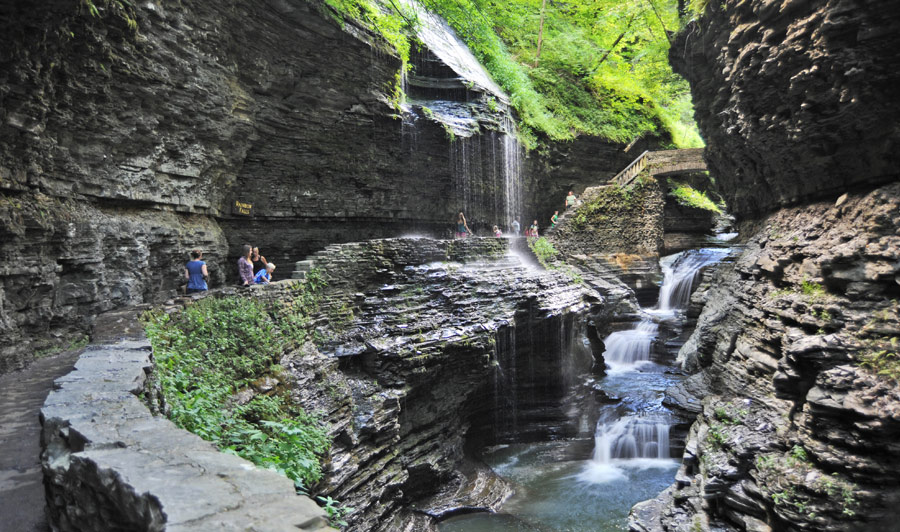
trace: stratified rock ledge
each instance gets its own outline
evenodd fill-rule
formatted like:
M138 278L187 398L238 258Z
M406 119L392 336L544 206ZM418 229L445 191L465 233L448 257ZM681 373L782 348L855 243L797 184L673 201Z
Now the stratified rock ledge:
M242 458L220 452L211 444L175 425L165 418L153 416L139 398L151 365L150 343L145 340L131 340L110 345L89 347L77 362L74 371L56 381L57 389L50 392L41 411L41 458L47 492L48 515L56 530L228 531L330 530L325 514L310 498L295 495L292 481L272 471L260 470Z

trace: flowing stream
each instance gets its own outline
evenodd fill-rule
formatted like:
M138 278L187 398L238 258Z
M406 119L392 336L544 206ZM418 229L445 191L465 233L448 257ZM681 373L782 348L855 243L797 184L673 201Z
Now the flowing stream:
M672 483L681 452L680 444L670 438L672 426L679 420L662 404L666 389L683 377L670 370L675 355L669 352L658 357L661 327L680 326L692 292L703 268L722 260L731 250L709 248L682 252L660 260L664 276L658 303L654 308L642 309L643 318L628 329L614 332L604 339L607 374L601 378L587 377L587 383L616 399L600 406L592 440L584 438L538 443L500 445L485 450L483 458L496 472L514 484L516 492L497 514L479 513L454 517L440 524L442 532L523 531L558 532L599 532L627 530L627 515L633 504L653 497Z

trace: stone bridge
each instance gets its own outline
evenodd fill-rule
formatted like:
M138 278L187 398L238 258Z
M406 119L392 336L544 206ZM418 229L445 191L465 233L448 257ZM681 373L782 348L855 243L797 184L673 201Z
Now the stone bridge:
M643 171L647 169L652 176L662 176L674 174L706 171L707 167L703 157L703 147L693 149L682 149L659 151L645 151L623 170L610 180L610 184L614 183L622 187L628 186Z

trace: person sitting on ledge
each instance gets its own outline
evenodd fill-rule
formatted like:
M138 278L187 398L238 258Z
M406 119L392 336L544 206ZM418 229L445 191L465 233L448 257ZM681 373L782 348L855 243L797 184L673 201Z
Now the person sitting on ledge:
M251 245L245 244L242 249L242 256L239 258L238 263L240 282L241 286L248 286L252 284L254 279L252 263L250 259L252 252Z
M264 256L261 255L258 247L252 247L252 253L250 259L253 266L253 272L258 273L265 268L267 262Z
M200 249L195 249L190 252L192 260L186 263L185 268L185 278L188 280L186 293L189 294L203 292L208 290L207 281L209 276L206 264L202 259L202 253Z
M493 228L493 233L495 237L500 237L502 236L502 232L497 225L494 225Z
M576 202L577 199L572 190L570 190L565 200L565 205L566 209L568 209L575 206Z
M265 269L261 269L256 275L254 279L254 284L269 284L271 281L271 274L275 268L275 264L270 262L266 264Z

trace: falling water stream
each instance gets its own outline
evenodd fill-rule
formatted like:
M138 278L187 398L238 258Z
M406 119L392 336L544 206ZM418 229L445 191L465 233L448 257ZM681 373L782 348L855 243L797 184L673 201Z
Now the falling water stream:
M584 438L538 443L501 445L485 450L483 458L495 471L513 484L517 491L497 514L470 514L452 518L439 525L442 532L532 531L549 532L599 532L627 530L627 514L635 503L653 497L673 482L680 448L674 453L669 431L676 419L662 403L666 389L683 377L670 370L673 356L667 356L661 361L653 361L654 346L661 327L680 323L702 269L725 258L730 250L709 248L682 252L660 260L664 276L657 307L642 310L643 317L629 329L612 333L604 339L607 375L593 382L593 377L587 377L588 383L619 400L611 404L600 405L592 441Z

